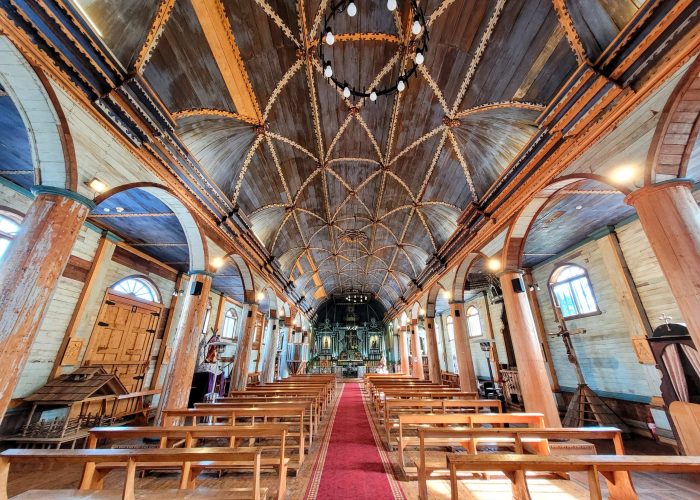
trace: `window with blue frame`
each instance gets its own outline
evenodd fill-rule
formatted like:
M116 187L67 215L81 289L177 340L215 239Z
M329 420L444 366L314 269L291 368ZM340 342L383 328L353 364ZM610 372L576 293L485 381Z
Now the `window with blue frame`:
M549 286L555 303L560 308L563 319L592 315L600 313L596 299L587 273L585 269L579 266L573 265L565 265L556 269L552 276Z

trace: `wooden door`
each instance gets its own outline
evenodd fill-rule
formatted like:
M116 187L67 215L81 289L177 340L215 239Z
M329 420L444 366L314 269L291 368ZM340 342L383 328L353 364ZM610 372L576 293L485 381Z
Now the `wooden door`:
M108 291L99 314L90 341L84 361L85 365L101 365L107 372L116 374L127 389L132 392L141 391L145 376L148 369L153 342L155 338L163 305L138 300Z

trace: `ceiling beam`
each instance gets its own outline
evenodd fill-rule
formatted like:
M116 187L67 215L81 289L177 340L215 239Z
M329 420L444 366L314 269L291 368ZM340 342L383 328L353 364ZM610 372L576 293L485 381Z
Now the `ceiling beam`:
M90 218L119 218L152 217L173 217L177 215L173 212L164 212L146 213L124 212L107 212L103 213L98 213L90 215Z
M213 55L238 114L253 119L258 123L262 123L262 114L260 110L232 31L223 3L219 0L192 0L193 7Z

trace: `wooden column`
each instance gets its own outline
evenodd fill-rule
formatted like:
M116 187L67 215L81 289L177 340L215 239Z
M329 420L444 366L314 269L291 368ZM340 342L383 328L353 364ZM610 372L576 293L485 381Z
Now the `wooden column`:
M673 180L644 187L628 195L625 201L636 209L640 222L665 276L693 340L696 346L700 346L700 209L692 194L692 182L687 180Z
M157 421L162 424L162 419L160 412L165 409L176 409L186 407L188 402L201 341L211 285L212 277L204 271L190 271L191 278L188 284L185 300L176 333L171 346L172 353L159 403L159 413ZM198 281L202 284L198 294L193 296Z
M434 326L435 317L426 317L424 321L426 334L426 338L429 372L429 378L434 383L440 383L441 379L441 374L436 334Z
M507 317L517 365L519 381L526 411L531 412L544 413L546 427L562 427L559 415L551 389L546 367L528 298L525 292L515 293L513 280L518 280L524 288L520 272L507 271L501 274L500 279L506 313Z
M399 341L400 359L400 363L401 373L406 375L410 375L410 368L408 352L407 348L406 335L407 326L399 326Z
M477 386L476 379L468 333L464 308L464 303L461 301L454 301L450 303L453 316L453 322L456 356L459 374L460 387L463 392L477 392Z
M17 382L29 355L31 346L43 320L56 287L69 259L73 247L83 223L94 204L78 194L56 188L38 187L34 189L36 197L23 220L19 231L8 250L0 270L0 365L4 374L0 379L0 420L4 417Z
M533 282L531 271L528 269L524 271L525 283L527 290L528 297L540 344L546 364L552 391L556 393L560 391L558 380L552 358L550 347L547 338L547 334L542 317L538 299L536 291L529 289Z
M279 342L279 330L276 310L271 310L269 324L270 328L263 366L263 372L261 376L263 383L270 383L274 382L274 370L277 351L277 346Z
M76 335L82 322L86 320L88 315L87 305L100 302L104 293L106 272L108 267L104 263L109 263L114 252L115 246L105 230L99 240L97 248L76 305L56 356L52 370L49 376L49 380L56 378L62 374L63 358L70 343ZM75 364L80 364L79 358Z
M411 340L411 352L412 356L411 363L412 376L421 380L425 379L424 374L422 360L422 353L419 339L418 326L418 319L412 319L410 324Z
M231 375L230 391L240 391L245 389L249 370L249 361L253 343L258 309L258 303L245 304L243 309L245 320L242 335L239 337L238 348Z

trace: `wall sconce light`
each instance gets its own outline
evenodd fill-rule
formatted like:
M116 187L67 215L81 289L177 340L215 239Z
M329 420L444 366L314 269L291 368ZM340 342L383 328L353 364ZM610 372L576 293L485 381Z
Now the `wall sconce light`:
M106 192L108 188L107 184L103 181L97 178L98 177L93 177L92 179L86 182L86 185L96 193L100 194Z
M489 258L487 262L487 268L492 271L495 272L500 270L501 268L501 263L500 259L496 258Z
M211 260L211 265L216 269L217 269L221 268L224 264L224 259L221 257L216 257Z
M258 292L256 295L256 298L258 302L264 300L265 296L266 295L262 292Z

